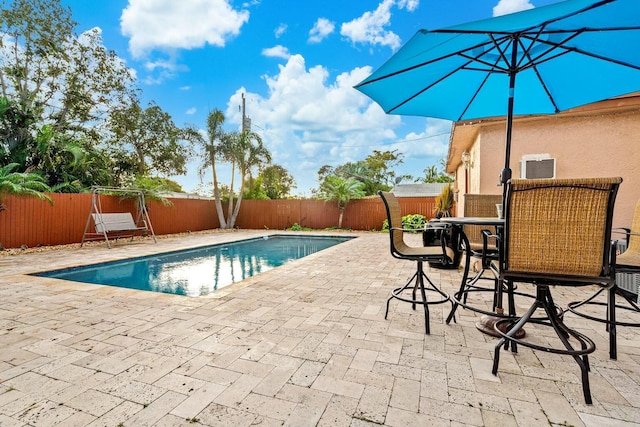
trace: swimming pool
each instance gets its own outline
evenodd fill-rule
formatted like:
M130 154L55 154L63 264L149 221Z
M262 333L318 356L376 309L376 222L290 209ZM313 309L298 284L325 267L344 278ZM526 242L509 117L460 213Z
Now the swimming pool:
M274 235L172 252L155 255L97 264L74 268L37 273L34 276L55 278L79 282L190 296L201 296L234 283L351 239L353 237L331 236L307 236Z

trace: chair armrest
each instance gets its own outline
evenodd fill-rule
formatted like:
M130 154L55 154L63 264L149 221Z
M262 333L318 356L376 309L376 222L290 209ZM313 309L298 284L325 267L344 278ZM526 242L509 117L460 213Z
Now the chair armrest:
M481 230L482 235L483 239L482 262L483 266L488 267L491 261L488 256L489 252L488 244L490 238L495 240L495 248L492 248L493 251L498 251L498 244L500 240L500 236L495 234L491 234L490 230Z
M424 227L420 228L407 228L403 227L401 228L397 227L393 227L388 230L400 231L405 232L410 232L414 233L419 232L424 232L428 230L446 230L450 229L451 225L443 223L433 223L427 222Z
M424 227L424 230L430 229L443 230L447 230L451 228L451 224L440 222L427 222Z
M631 230L630 228L622 227L616 227L612 228L612 230L613 233L624 234L628 234L632 231Z
M426 230L423 228L406 228L402 227L402 228L397 227L393 227L388 230L407 232L412 233L422 232Z
M620 234L624 234L626 238L626 242L628 248L629 245L630 237L633 236L640 236L640 234L632 232L630 228L622 227L614 227L616 228L612 228L612 233Z

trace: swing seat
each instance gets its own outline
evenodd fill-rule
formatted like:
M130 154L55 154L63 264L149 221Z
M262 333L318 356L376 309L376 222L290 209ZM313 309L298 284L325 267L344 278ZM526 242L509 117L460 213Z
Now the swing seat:
M145 220L142 221L143 225L139 227L134 221L132 215L128 212L124 213L102 213L92 214L95 226L96 232L99 233L138 232L144 232L149 231Z
M117 239L130 237L132 239L137 235L145 235L149 234L149 229L145 220L141 220L141 225L136 224L131 213L126 212L122 213L97 213L91 214L95 229L95 233L85 233L85 238L87 234L94 234L100 238L104 238L107 244L108 248L111 248L109 238L117 240Z
M107 247L111 248L109 238L116 239L127 237L133 238L137 235L151 236L157 244L156 236L152 227L148 212L144 198L144 191L136 189L123 189L107 187L92 187L92 197L91 210L88 216L80 246L82 247L85 241L90 240L103 239L107 242ZM121 194L128 196L134 196L137 200L137 218L135 221L131 212L103 212L100 194L106 194L110 195ZM92 227L95 231L89 231Z

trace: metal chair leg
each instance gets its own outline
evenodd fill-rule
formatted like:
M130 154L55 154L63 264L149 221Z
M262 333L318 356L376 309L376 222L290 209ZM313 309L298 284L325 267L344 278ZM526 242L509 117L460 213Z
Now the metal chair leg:
M496 346L494 352L494 362L492 372L496 376L499 364L499 353L502 346L506 348L510 345L513 352L517 352L517 344L530 348L557 354L573 356L581 371L581 379L584 398L587 405L592 403L588 373L590 369L588 354L595 352L595 344L589 337L566 326L562 319L562 313L559 313L548 286L538 285L535 302L516 324L505 333L500 331L499 325L509 321L505 319L497 322L495 329L502 337ZM515 338L515 334L528 322L537 323L552 326L565 349L545 347ZM537 308L542 308L546 315L546 322L532 317ZM580 349L576 349L569 341L572 336L580 345Z
M450 297L444 292L439 289L429 278L424 272L423 261L417 261L418 265L415 273L403 287L394 289L387 301L387 305L385 313L386 320L389 312L390 302L394 298L402 301L411 303L414 310L417 303L423 305L425 316L425 328L426 334L430 334L429 313L428 305L433 304L440 304L449 301L453 304ZM412 299L401 296L403 292L409 289L412 286ZM431 292L439 295L440 299L428 300L427 292ZM420 290L420 299L417 299L417 290ZM428 285L424 285L426 280Z

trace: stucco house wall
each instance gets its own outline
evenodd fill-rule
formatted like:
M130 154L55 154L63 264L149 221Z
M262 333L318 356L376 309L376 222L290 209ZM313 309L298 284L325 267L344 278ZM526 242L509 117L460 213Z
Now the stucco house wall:
M555 115L518 118L514 119L510 163L514 178L520 176L520 161L524 155L547 154L556 160L556 178L621 176L623 180L616 202L614 217L614 226L630 226L636 204L640 197L640 96L630 96L583 107ZM468 123L456 123L453 128L446 171L456 174L456 187L459 195L468 192L474 194L502 194L502 188L499 184L499 175L504 166L505 156L505 119L492 119ZM470 153L470 161L466 170L461 160L461 155L464 150ZM469 177L465 185L465 174ZM458 197L460 203L464 197Z

